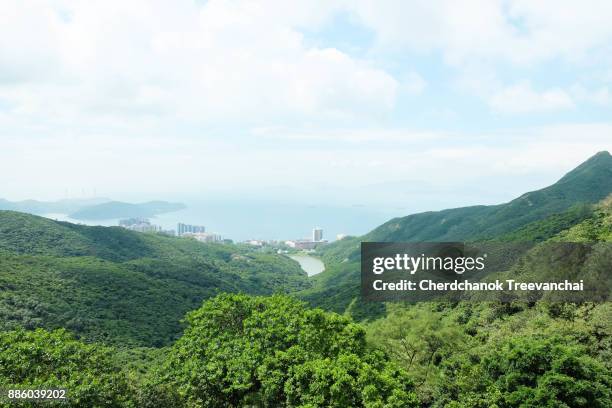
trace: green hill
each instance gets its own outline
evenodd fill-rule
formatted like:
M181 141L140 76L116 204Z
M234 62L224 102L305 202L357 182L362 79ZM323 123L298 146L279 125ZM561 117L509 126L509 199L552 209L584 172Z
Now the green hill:
M472 301L448 302L389 303L384 317L367 324L368 339L371 345L380 347L392 356L394 361L404 367L418 385L416 391L424 406L447 406L466 407L505 406L509 407L528 406L609 407L611 403L612 343L612 304L609 300L601 302L565 302L558 292L542 292L535 297L530 294L504 294L506 302L484 301L482 293L465 294ZM559 271L565 276L571 271L573 281L581 279L596 281L601 294L609 299L612 279L612 194L600 203L590 206L587 214L575 208L533 223L510 235L519 242L535 237L544 242L533 247L522 260L510 269L490 278L530 281L536 276L547 281L560 281ZM557 246L559 242L589 242L588 246ZM550 381L551 377L563 381ZM546 394L550 402L544 402Z
M200 306L203 300L223 291L266 295L279 292L291 292L309 287L308 278L296 262L284 256L260 253L242 246L199 243L195 240L132 232L118 227L92 227L54 221L33 215L0 210L0 329L22 326L29 328L41 327L49 329L64 327L90 340L150 346L168 344L182 333L180 322L186 312Z
M378 303L360 304L358 295L360 263L360 241L396 242L439 241L471 241L493 239L515 240L520 237L527 240L539 241L547 238L588 217L590 212L588 205L599 202L612 193L612 156L607 152L599 152L549 187L527 193L507 203L490 206L476 206L421 213L393 219L363 236L344 239L323 248L320 253L326 265L325 271L314 278L314 287L301 293L302 297L314 305L341 312L348 309L357 318L382 313L384 306Z
M173 203L162 201L153 201L137 204L126 203L116 201L112 201L84 207L68 215L72 218L79 220L97 220L119 218L135 218L133 217L149 218L159 214L185 209L185 205L181 203Z
M556 183L543 189L527 193L505 204L489 206L477 206L422 213L394 219L382 225L363 237L367 241L453 241L486 239L508 233L529 223L563 211L578 203L595 203L605 198L612 190L612 155L607 152L600 152L567 174Z

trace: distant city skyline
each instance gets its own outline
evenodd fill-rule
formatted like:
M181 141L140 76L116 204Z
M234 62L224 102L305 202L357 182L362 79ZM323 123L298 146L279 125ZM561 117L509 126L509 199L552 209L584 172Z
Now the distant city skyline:
M0 9L0 109L0 198L50 200L91 194L119 199L168 199L179 196L289 200L313 203L404 206L417 210L506 201L525 191L549 185L599 150L612 150L612 24L612 3L596 1L569 2L473 1L467 5L449 1L432 2L422 1L243 1L109 2L99 3L61 1L38 2L35 8L24 2L1 2Z

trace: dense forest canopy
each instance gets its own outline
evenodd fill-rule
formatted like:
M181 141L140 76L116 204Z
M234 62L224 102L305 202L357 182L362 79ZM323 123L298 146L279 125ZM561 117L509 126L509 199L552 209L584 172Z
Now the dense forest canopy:
M118 227L91 227L55 221L22 213L0 211L0 289L0 328L65 328L88 340L147 346L163 346L178 338L182 330L180 321L187 312L200 306L203 300L221 292L240 292L258 294L287 293L309 287L307 276L297 263L287 257L253 251L244 246L214 244L206 245L191 239L174 238L156 234L141 234Z

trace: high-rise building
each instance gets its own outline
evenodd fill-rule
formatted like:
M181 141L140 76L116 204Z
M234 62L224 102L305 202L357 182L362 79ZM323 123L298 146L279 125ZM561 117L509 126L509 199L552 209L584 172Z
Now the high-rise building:
M317 242L319 242L323 240L323 229L318 227L315 227L312 232L312 241Z
M177 236L181 236L187 233L205 233L206 231L205 227L203 226L192 225L188 224L178 223L177 226Z

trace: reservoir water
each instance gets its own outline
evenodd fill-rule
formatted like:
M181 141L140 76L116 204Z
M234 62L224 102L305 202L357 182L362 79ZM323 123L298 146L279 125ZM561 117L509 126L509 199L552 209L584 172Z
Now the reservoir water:
M290 255L290 259L291 258L299 263L302 269L306 272L308 276L313 276L324 271L324 263L319 259L312 256L301 254L297 255Z

